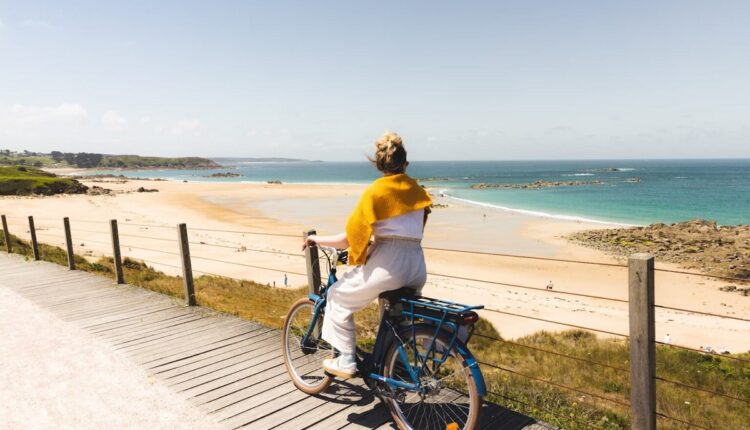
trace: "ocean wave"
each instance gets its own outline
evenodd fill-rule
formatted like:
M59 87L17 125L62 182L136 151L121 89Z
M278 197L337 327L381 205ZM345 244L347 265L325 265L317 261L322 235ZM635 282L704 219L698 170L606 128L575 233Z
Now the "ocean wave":
M613 225L625 227L634 227L639 225L606 221L577 216L560 214L555 214L541 211L513 208L495 204L485 203L453 196L447 193L447 190L443 189L439 191L441 196L444 196L450 199L475 206L515 213L541 218L557 219L560 220L582 222L592 223L606 225Z
M573 174L564 174L561 176L569 177L573 176L574 177L594 176L596 175L593 173L575 173Z
M622 172L632 171L636 170L635 168L619 167L617 169Z

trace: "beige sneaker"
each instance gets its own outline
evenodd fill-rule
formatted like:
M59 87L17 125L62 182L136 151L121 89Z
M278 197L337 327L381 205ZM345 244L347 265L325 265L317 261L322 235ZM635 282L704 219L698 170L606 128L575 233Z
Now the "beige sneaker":
M349 379L353 378L356 374L356 362L345 362L340 355L339 357L331 359L325 359L323 362L323 367L325 372L331 375L336 376L343 379Z

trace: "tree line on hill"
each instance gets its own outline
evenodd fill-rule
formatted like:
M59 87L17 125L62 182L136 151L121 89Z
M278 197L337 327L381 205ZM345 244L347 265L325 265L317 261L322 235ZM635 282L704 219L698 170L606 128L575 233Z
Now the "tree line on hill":
M197 157L179 157L175 158L163 157L146 157L134 155L111 155L95 153L81 152L77 153L56 151L52 151L48 154L28 151L20 151L0 150L0 164L7 165L27 165L36 167L53 166L67 166L79 168L211 168L220 167L213 160Z
M103 158L102 154L80 152L82 153L63 153L59 151L52 151L50 154L53 160L58 163L64 160L68 165L83 168L90 168L99 166Z

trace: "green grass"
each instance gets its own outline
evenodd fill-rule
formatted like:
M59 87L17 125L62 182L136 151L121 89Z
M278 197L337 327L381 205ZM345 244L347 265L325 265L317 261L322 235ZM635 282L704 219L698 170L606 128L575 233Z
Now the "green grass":
M65 167L68 165L64 161L61 163L56 162L51 156L39 155L30 156L20 155L8 155L0 157L0 165L22 165L32 167Z
M629 368L629 350L627 341L616 339L601 339L588 332L575 330L558 333L540 332L510 342L503 339L489 322L481 320L475 325L477 334L471 339L470 348L479 361L504 367L515 373L488 367L482 369L489 391L488 400L554 425L570 430L598 429L617 430L630 428L629 408L596 397L602 397L624 403L629 403L629 373L539 351L543 349L625 369ZM279 328L290 304L306 294L306 289L287 290L253 282L201 275L195 280L197 301L201 305ZM721 356L704 354L671 347L657 346L657 375L662 378L674 380L750 401L750 365ZM657 381L658 412L711 429L735 429L750 428L750 408L746 403L703 392L686 389L669 383ZM126 259L124 263L125 278L128 283L179 298L184 296L182 278L162 273L140 262ZM372 305L357 314L358 341L361 347L369 348L374 338L378 317L377 307ZM76 255L78 269L112 277L113 269L112 258L102 258L93 262ZM66 253L60 248L41 245L42 260L67 265ZM31 251L27 243L12 236L14 251L31 259ZM596 396L570 391L555 385L528 379L517 375L521 374L588 392ZM674 430L689 428L684 425L660 419L658 428ZM746 353L738 356L750 360L750 354Z
M55 175L36 168L23 166L0 166L0 195L22 195L39 194L48 195L66 193L80 193L85 192L87 188L75 179L58 177Z

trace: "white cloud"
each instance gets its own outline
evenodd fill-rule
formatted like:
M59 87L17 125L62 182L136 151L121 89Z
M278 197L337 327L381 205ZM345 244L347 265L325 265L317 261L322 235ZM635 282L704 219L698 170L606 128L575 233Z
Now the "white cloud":
M54 140L64 139L64 136L71 136L78 135L86 126L88 113L85 108L79 104L73 103L65 103L55 106L44 106L17 104L8 107L0 105L0 135L10 136L18 143L29 140L56 139Z
M44 29L48 29L54 27L48 22L43 20L31 19L26 19L21 21L19 25L24 28Z
M7 116L5 115L0 125L14 127L29 127L51 123L75 123L79 122L87 117L87 112L80 104L68 103L64 103L57 106L41 106L17 104L12 105Z
M151 122L151 118L148 116L142 116L139 121L141 123L139 124L145 125Z
M171 134L175 136L180 136L195 133L201 126L201 122L196 119L183 119L176 122L171 129Z
M127 119L116 112L111 110L104 113L101 118L101 122L103 126L107 129L111 131L124 131L128 127L129 123Z

